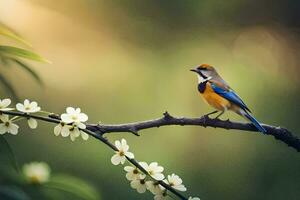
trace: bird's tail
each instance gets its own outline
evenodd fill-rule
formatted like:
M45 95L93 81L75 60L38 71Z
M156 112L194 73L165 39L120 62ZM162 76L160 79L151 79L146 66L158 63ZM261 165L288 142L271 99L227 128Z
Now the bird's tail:
M267 132L265 128L263 128L259 122L248 112L244 110L241 110L240 112L242 116L243 116L247 119L251 121L251 122L260 132L265 133Z

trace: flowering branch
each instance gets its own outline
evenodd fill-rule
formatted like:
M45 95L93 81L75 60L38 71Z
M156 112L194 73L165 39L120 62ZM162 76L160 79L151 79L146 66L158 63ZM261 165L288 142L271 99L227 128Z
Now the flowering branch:
M174 125L197 125L197 126L244 130L253 131L257 131L253 125L248 123L234 122L227 120L212 119L205 115L199 118L172 117L167 111L162 118L146 121L124 124L109 125L101 124L87 124L88 116L81 112L80 108L75 109L71 107L67 108L65 113L60 116L43 111L41 109L36 102L31 102L25 99L24 104L18 103L16 106L17 111L13 108L7 108L11 102L10 99L0 100L0 134L9 133L17 135L19 127L15 122L21 119L26 119L30 128L35 129L38 125L37 120L44 121L57 124L54 129L54 134L57 136L70 137L73 142L79 135L86 141L90 135L105 144L115 152L110 161L115 165L124 164L126 160L134 166L127 166L123 169L127 172L126 177L131 182L130 185L140 193L144 193L147 189L155 195L154 200L162 200L170 193L169 192L181 199L188 200L197 200L200 198L194 197L187 198L177 191L187 191L186 187L182 183L182 179L178 176L174 174L170 175L166 178L162 173L164 169L155 162L150 163L149 165L145 162L139 162L134 159L134 154L128 151L129 147L124 139L115 141L115 145L102 135L113 132L130 132L137 135L140 130L163 126ZM299 139L286 129L267 125L262 125L268 132L265 134L271 135L299 151L300 151L300 143ZM9 120L9 115L14 117ZM43 113L47 113L46 117Z
M142 130L152 128L164 126L175 125L185 126L186 125L190 125L206 127L241 130L246 131L257 132L261 134L251 123L237 122L233 122L229 120L212 119L205 115L199 118L174 117L167 112L165 112L162 117L157 119L125 124L108 125L104 124L93 124L87 125L87 129L93 131L98 132L102 134L114 132L130 132L136 135L140 135L137 133ZM270 135L291 147L295 149L299 152L300 150L300 139L285 128L272 126L271 125L263 124L262 126L267 130L266 135Z
M96 133L91 131L87 129L83 130L83 131L97 139L101 140L104 143L112 149L117 152L119 151L119 149L109 141L101 135L97 134ZM173 188L169 185L163 181L161 180L157 180L153 178L152 179L152 180L157 182L158 184L162 186L166 189L174 194L181 199L186 200L187 200L187 198L178 192ZM126 156L126 159L133 165L143 173L149 175L151 178L151 176L147 170L143 168L139 162L133 158Z
M81 135L84 140L87 140L89 135L99 140L116 152L116 153L111 160L114 165L124 164L126 159L135 167L127 166L123 169L128 172L125 177L131 182L131 187L135 189L140 193L144 193L147 189L155 195L154 200L163 200L168 195L167 190L179 198L185 200L200 200L196 197L191 197L187 198L177 191L186 191L186 189L182 182L181 178L175 174L169 175L167 179L163 179L166 177L162 173L164 169L155 162L154 162L149 165L144 162L139 162L134 159L134 155L130 152L128 152L129 147L124 139L115 142L115 145L112 143L101 134L92 130L91 125L84 124L88 119L87 115L81 112L79 108L75 109L71 107L67 108L66 112L59 117L56 115L50 113L47 117L32 113L39 113L43 112L36 102L31 102L25 99L24 104L18 103L16 106L17 111L14 111L14 108L7 108L11 102L10 99L5 99L0 101L0 125L0 134L9 133L16 135L18 132L19 126L13 122L15 122L20 119L27 119L29 127L33 129L37 128L37 120L58 124L54 129L54 134L57 136L61 134L64 138L70 136L71 140L73 141ZM9 119L9 115L15 117Z

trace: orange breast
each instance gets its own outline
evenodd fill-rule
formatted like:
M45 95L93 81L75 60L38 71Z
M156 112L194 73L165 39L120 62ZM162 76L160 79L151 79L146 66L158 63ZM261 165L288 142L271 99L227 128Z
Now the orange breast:
M216 93L213 90L210 83L208 82L206 85L206 87L203 93L201 94L204 99L208 104L212 106L218 110L230 109L229 108L231 107L231 103L227 100Z

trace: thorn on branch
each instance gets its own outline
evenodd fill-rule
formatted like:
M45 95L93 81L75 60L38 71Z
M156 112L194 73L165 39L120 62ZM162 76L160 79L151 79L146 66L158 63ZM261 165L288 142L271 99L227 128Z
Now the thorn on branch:
M206 128L207 127L207 123L206 122L211 119L209 117L208 115L203 115L201 118L203 122L203 127Z
M165 121L166 120L170 120L174 118L167 112L169 111L166 111L163 113Z
M137 136L140 136L140 134L139 134L137 129L135 127L131 127L129 130L131 133Z

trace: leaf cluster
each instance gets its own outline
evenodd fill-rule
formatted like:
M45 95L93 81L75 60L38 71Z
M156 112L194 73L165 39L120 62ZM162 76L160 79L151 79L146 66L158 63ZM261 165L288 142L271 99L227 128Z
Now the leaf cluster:
M20 68L30 75L34 79L36 80L38 84L43 85L43 83L38 73L24 60L31 61L35 61L45 63L51 63L44 58L33 51L30 44L18 34L14 31L5 25L0 22L0 39L4 39L5 38L25 47L19 47L7 45L3 44L0 40L0 83L5 90L16 100L19 100L15 89L11 81L7 77L4 72L3 68L7 68L11 66L16 66Z

